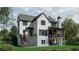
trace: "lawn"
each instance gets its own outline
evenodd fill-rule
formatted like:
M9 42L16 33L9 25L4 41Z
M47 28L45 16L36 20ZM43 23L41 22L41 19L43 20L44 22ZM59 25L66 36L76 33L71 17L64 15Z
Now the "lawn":
M63 46L54 46L42 47L37 47L27 48L19 47L15 47L15 51L70 51L75 50L79 50L79 46L73 45L65 45Z
M69 45L57 46L54 45L54 46L41 47L26 47L28 48L18 47L14 46L14 51L67 51L78 50L79 52L79 45ZM2 37L0 35L0 45L2 42Z

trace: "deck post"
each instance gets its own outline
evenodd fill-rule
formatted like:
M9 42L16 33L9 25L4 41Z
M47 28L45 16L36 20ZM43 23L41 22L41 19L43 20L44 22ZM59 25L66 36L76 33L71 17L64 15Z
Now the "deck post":
M62 39L63 41L63 39L61 37L60 42L61 40L60 45L61 47L63 42Z

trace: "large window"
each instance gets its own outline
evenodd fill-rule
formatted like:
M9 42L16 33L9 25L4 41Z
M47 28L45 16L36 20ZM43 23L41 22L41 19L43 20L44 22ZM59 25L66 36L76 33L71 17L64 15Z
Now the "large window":
M39 35L46 36L47 36L47 30L39 30Z
M41 44L45 44L45 40L41 40Z
M27 21L23 21L23 25L26 26L27 25Z
M45 25L45 21L43 20L41 20L41 25Z

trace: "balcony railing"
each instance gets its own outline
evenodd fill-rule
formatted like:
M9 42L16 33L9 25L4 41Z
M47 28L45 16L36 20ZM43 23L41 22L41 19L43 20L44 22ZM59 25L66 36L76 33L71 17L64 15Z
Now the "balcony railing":
M64 37L64 34L55 34L53 35L49 35L49 37Z

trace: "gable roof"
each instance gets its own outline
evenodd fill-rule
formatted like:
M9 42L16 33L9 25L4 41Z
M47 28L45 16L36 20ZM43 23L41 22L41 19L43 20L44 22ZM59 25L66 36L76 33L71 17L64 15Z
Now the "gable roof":
M31 21L36 17L34 16L28 15L20 14L19 13L19 17L18 15L20 21Z
M49 22L58 22L54 20L56 19L54 19L50 17L50 18L45 15L46 14L42 12L42 13L37 16L33 16L29 15L19 14L19 16L18 16L20 21L27 21L34 22L35 21L43 14Z
M37 16L35 18L32 22L36 21L38 17L39 18L42 14L45 16L48 21L49 21L49 18L44 14L46 13L42 13Z

